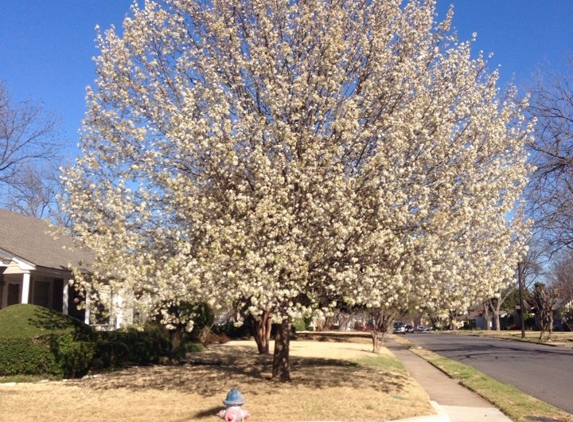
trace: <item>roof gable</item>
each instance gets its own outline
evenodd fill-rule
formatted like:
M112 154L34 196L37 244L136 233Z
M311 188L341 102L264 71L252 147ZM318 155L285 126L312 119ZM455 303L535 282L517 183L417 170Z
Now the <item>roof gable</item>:
M63 233L63 231L49 225L46 221L6 210L0 208L0 249L5 252L1 255L9 254L31 263L36 266L67 271L72 266L80 266L91 259L91 254L76 248L71 237Z

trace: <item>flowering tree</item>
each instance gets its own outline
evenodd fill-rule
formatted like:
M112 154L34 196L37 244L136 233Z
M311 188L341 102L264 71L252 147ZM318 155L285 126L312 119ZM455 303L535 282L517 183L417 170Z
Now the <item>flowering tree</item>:
M134 289L141 300L204 298L220 303L237 303L257 318L269 314L281 324L274 351L273 376L282 380L290 379L288 352L290 325L294 315L331 311L339 301L385 310L415 303L431 304L438 300L462 301L469 297L490 295L513 272L521 249L512 243L523 226L509 223L508 214L519 196L527 171L523 146L529 135L513 90L500 100L495 73L488 73L483 57L470 58L471 42L459 43L449 33L451 12L443 24L435 24L435 1L344 0L340 1L168 0L160 2L147 1L143 10L133 5L132 16L125 19L121 36L112 28L100 35L95 88L88 89L81 158L64 175L68 191L66 202L77 237L96 251L96 276L114 277L122 287Z

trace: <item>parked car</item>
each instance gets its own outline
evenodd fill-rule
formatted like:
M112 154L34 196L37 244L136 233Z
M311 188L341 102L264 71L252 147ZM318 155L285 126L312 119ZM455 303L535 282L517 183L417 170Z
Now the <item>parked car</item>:
M433 327L431 326L425 326L421 325L415 328L417 329L415 330L420 331L432 331L433 329Z
M405 325L406 332L411 333L415 332L414 331L414 327L411 325Z
M406 326L401 322L396 322L394 323L393 332L395 334L406 334Z

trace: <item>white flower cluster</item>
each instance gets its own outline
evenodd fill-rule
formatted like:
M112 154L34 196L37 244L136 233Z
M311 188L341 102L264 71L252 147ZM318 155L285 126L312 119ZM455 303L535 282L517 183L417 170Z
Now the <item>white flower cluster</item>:
M522 253L528 226L513 214L528 173L524 148L529 136L515 91L506 92L503 102L496 87L497 73L487 73L484 58L471 59L471 42L458 43L449 31L451 15L439 25L434 22L436 1L356 0L299 2L255 0L169 0L132 7L132 16L125 19L121 37L113 28L100 35L96 85L88 90L80 157L63 175L68 192L66 205L77 237L98 254L94 267L101 278L112 278L146 302L171 298L197 298L245 305L254 316L269 309L278 319L315 310L329 312L341 301L386 309L407 302L443 309L466 306L474 299L489 295L509 280Z

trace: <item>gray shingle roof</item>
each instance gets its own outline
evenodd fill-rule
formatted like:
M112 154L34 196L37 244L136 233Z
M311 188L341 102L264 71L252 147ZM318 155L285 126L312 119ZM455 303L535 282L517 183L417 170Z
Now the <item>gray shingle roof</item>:
M40 219L0 209L0 249L39 267L61 270L68 270L70 265L84 267L81 263L89 262L91 254L74 247L73 240L68 236L62 233L57 233L57 229L50 226L47 222Z

